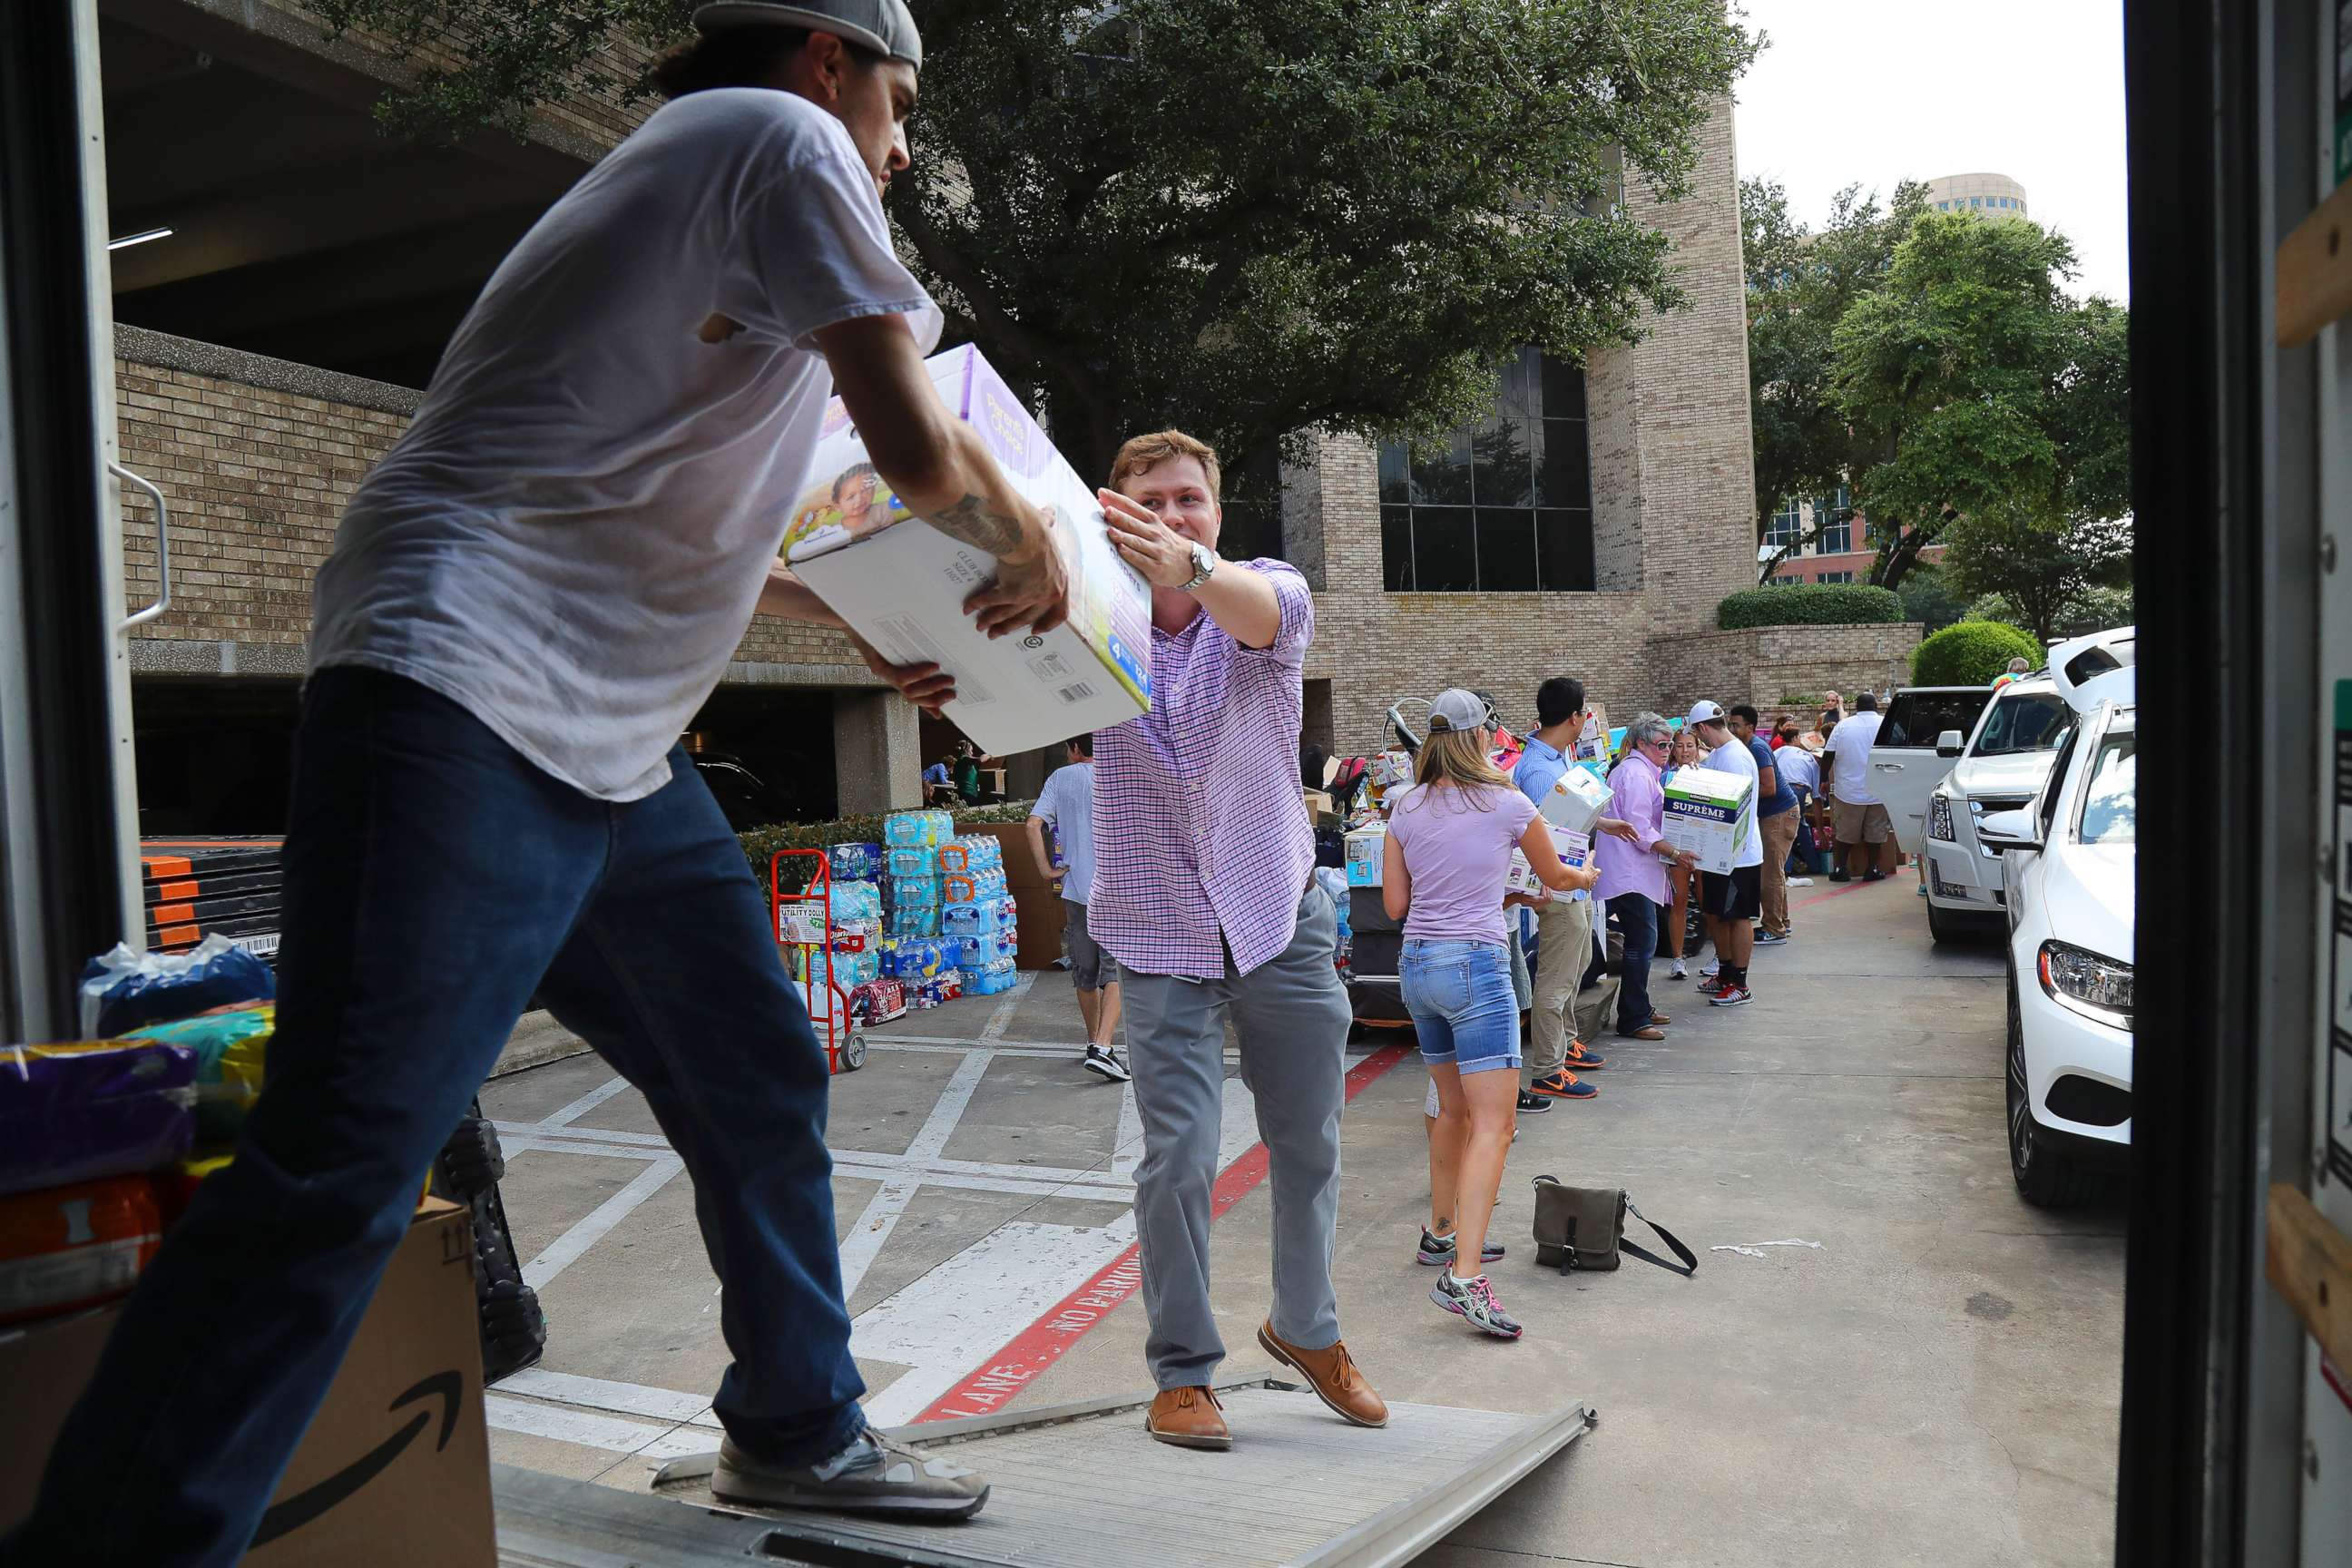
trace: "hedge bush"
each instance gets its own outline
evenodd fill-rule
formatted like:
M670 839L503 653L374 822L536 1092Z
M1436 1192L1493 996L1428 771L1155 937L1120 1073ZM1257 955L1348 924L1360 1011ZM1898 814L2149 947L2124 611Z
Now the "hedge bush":
M885 815L866 815L822 822L782 824L751 829L737 836L762 890L768 888L772 862L776 853L786 848L821 848L836 843L883 842ZM960 829L968 825L1017 823L1027 819L1033 801L1017 801L959 809L951 813ZM805 886L812 862L803 861L786 865L787 890L795 891ZM800 881L791 883L795 865L800 868Z
M1895 592L1876 585L1843 584L1801 584L1744 590L1727 596L1718 606L1718 626L1725 630L1782 626L1896 624L1905 620L1901 600Z
M2036 669L2044 664L2044 649L2030 634L2004 623L1983 620L1962 621L1923 640L1913 653L1913 683L1925 686L1987 684L2004 673L2011 658L2023 657Z

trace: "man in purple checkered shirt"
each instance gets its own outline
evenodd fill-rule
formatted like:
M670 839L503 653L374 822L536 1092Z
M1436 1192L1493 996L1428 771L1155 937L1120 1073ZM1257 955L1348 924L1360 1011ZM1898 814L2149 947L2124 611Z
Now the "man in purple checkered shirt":
M1188 1447L1229 1448L1232 1438L1211 1385L1224 1352L1211 1307L1207 1262L1224 1078L1223 1052L1228 1016L1239 1033L1242 1079L1254 1095L1259 1132L1269 1151L1275 1252L1271 1311L1257 1338L1266 1352L1301 1373L1330 1408L1357 1426L1384 1426L1388 1412L1340 1344L1330 1266L1336 1222L1349 1006L1334 969L1335 910L1311 879L1314 845L1297 773L1304 657L1313 627L1312 595L1297 571L1281 561L1224 562L1214 552L1222 521L1215 452L1173 430L1128 441L1101 495L1115 544L1153 587L1152 711L1097 736L1095 812L1096 878L1088 910L1089 931L1119 962L1132 1081L1145 1136L1135 1201L1156 1397L1146 1427L1154 1438Z

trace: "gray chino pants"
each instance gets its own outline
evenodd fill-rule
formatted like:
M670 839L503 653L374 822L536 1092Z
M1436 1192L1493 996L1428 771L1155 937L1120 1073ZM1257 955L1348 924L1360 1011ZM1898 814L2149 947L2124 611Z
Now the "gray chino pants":
M1240 1076L1255 1098L1258 1132L1269 1151L1273 1230L1271 1322L1277 1337L1306 1349L1325 1349L1340 1337L1330 1273L1339 1192L1340 1122L1350 1009L1332 963L1337 922L1330 900L1319 888L1307 889L1299 905L1297 933L1286 952L1244 977L1235 972L1229 955L1223 978L1202 983L1120 968L1129 1060L1144 1137L1135 1204L1148 1321L1147 1361L1159 1389L1211 1384L1224 1352L1209 1295L1209 1243L1223 1090L1224 1025L1230 1014L1240 1040Z

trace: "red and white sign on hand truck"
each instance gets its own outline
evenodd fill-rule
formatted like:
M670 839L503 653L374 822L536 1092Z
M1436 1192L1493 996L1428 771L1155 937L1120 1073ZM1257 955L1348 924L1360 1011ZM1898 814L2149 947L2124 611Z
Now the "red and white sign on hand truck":
M866 1060L867 1046L864 1033L853 1026L848 992L836 982L833 959L835 945L832 923L830 859L822 849L784 849L772 858L771 889L780 948L800 951L799 982L812 1024L824 1046L830 1072L836 1074L859 1069ZM782 870L786 859L804 859L814 862L807 882L795 892L786 893ZM866 940L862 934L845 934L841 940L845 950L860 951ZM789 951L785 953L788 973L793 966Z

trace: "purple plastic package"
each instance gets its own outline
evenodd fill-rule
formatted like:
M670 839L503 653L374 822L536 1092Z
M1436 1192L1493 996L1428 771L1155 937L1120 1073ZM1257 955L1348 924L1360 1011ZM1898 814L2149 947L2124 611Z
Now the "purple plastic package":
M161 1041L121 1041L0 1047L0 1194L151 1171L184 1157L194 1144L196 1063L194 1053L184 1047Z

